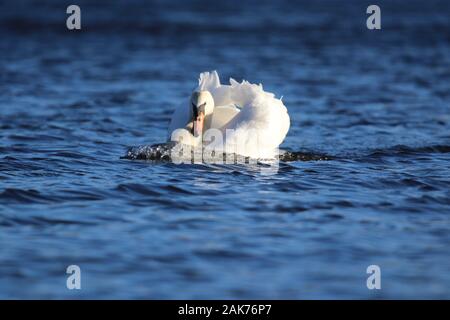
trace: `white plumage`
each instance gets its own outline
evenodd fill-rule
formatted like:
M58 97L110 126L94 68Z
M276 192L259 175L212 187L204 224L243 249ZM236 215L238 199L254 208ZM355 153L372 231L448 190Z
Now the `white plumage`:
M286 108L280 99L275 98L274 94L264 91L262 85L252 84L245 80L239 83L230 77L230 85L221 85L217 71L201 73L198 86L195 91L197 101L203 100L207 108L203 133L211 128L219 130L222 134L223 138L211 142L203 140L203 147L255 158L274 158L278 153L278 147L283 141L290 127L290 119ZM169 127L169 140L175 129L186 129L183 133L183 143L195 145L202 143L201 137L195 138L190 131L193 125L191 104L195 104L191 96L191 101L183 104L174 111ZM212 95L212 99L208 100L209 96L208 92Z

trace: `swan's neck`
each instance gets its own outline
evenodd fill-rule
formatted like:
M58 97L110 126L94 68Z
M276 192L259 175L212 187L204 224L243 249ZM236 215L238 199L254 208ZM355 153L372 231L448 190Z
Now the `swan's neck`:
M203 133L207 130L211 128L212 117L212 113L208 113L210 114L205 115L204 124Z

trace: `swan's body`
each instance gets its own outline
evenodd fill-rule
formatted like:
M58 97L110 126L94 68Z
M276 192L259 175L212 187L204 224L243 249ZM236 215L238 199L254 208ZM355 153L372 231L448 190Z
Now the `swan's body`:
M169 141L176 129L186 129L177 132L183 143L197 146L201 144L206 148L212 148L229 153L235 153L254 158L274 158L278 153L278 148L284 139L289 129L290 121L286 108L280 99L276 99L272 93L265 92L261 85L252 84L246 81L239 83L230 78L230 85L221 85L217 71L200 73L199 85L191 97L189 104L185 103L175 110L169 126ZM221 132L221 138L210 139L211 133L216 137Z

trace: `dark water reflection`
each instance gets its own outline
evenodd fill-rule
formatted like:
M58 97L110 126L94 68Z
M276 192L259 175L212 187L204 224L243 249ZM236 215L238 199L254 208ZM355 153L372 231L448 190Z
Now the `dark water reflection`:
M0 298L10 298L449 298L450 128L450 44L449 5L443 1L412 2L380 1L383 29L377 33L365 29L365 4L357 2L269 3L254 2L206 5L201 2L111 2L102 6L79 0L83 16L83 31L75 34L65 31L65 7L51 1L38 6L32 1L16 1L14 5L0 4ZM281 162L276 175L263 175L258 167L239 165L180 165L120 159L129 146L158 144L164 140L172 109L193 87L199 72L216 68L224 79L231 77L263 83L266 89L282 96L291 116L291 130L282 148L296 152L329 155L333 160ZM75 292L65 289L65 268L72 263L82 267L82 291ZM372 263L382 266L382 291L374 292L366 289L366 267Z

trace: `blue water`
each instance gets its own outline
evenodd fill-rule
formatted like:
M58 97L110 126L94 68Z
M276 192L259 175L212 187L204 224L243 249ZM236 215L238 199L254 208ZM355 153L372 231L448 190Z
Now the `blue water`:
M449 3L444 1L378 1L382 14L382 30L370 31L365 27L367 5L364 1L264 2L259 1L225 2L110 1L95 5L90 1L77 1L82 10L82 31L70 32L65 28L65 4L54 1L16 1L0 4L0 298L208 298L450 298L450 36ZM167 124L174 107L191 92L201 71L217 69L223 80L231 77L264 84L264 88L282 97L291 117L291 128L281 148L295 152L329 157L321 161L308 158L281 162L276 174L264 175L258 165L173 164L169 161L121 160L129 147L165 142ZM82 268L82 290L67 290L65 269L73 263ZM366 267L373 264L381 267L382 290L366 289Z

